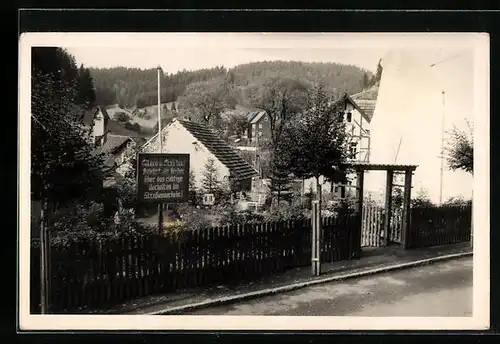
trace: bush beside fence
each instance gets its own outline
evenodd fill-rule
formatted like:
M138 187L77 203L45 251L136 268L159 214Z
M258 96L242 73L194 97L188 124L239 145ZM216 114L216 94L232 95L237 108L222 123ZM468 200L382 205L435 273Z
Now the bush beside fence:
M174 291L185 288L210 287L222 284L236 284L292 268L311 265L311 219L305 219L236 226L216 227L161 236L146 235L101 241L83 241L64 246L53 246L51 250L51 304L52 312L77 310L82 307L101 308L143 296ZM332 262L348 259L360 249L356 243L357 236L353 225L359 218L353 214L322 218L322 262ZM31 255L31 301L33 306L38 305L40 299L39 248L32 246ZM36 312L36 306L31 311Z

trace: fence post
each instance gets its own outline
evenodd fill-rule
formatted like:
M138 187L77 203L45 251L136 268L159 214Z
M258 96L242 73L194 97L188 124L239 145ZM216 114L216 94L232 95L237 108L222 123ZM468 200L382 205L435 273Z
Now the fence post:
M47 203L45 197L42 201L42 205L40 219L40 286L40 290L41 296L40 300L41 304L41 314L47 314L49 306L49 297L50 293L49 286L50 288L49 281L50 274L48 261L49 255L50 245L48 233L47 218Z
M321 273L321 260L320 262L321 254L320 244L321 240L321 217L320 202L316 200L312 202L312 213L311 217L312 229L312 272L313 276L319 276Z
M410 225L411 221L410 212L411 192L412 176L412 171L405 171L404 189L403 200L402 226L401 238L403 249L408 249L409 238L410 234Z
M384 228L383 226L384 234L384 246L388 246L390 238L390 224L391 220L392 198L393 175L393 170L388 170L387 173L386 185L385 198L385 209Z
M359 258L361 253L362 229L363 202L364 184L364 170L358 170L357 173L356 204L356 210L357 214L355 226L355 231L353 241L353 250L351 253L352 258Z

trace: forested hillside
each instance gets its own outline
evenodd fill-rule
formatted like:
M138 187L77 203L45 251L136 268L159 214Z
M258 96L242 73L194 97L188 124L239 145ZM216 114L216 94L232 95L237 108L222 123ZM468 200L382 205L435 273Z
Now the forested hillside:
M143 107L156 104L157 100L157 72L156 68L144 70L135 68L117 67L118 68L95 69L91 69L91 73L96 90L97 102L102 105L118 104L122 107L128 108L135 107ZM222 67L218 67L210 69L203 69L195 71L181 71L174 74L163 75L162 82L162 104L176 100L178 96L182 95L187 85L195 82L206 81L218 76L226 75L226 69Z
M337 94L342 92L355 93L370 85L373 81L374 77L372 73L355 66L332 63L316 63L277 61L264 61L239 65L230 69L218 67L193 71L181 71L174 74L167 74L162 77L162 103L171 102L184 95L187 86L194 83L207 82L223 79L233 85L236 93L234 97L238 103L245 103L246 88L258 86L273 77L283 77L302 80L309 82L322 82L329 91ZM156 104L157 100L157 87L156 68L145 70L134 68L117 67L108 69L90 69L96 90L97 102L102 105L117 104L124 108L143 107Z

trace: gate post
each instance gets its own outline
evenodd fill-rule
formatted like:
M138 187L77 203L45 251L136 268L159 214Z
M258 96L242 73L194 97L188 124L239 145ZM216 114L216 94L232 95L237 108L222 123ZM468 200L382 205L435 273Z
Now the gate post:
M410 228L411 220L410 206L411 198L412 171L407 170L405 173L404 190L403 199L402 230L401 235L402 233L402 245L403 249L408 249L411 233L410 234L411 226Z
M311 216L312 230L312 255L311 259L312 273L313 276L319 276L321 273L321 245L320 247L321 239L321 216L320 201L316 200L312 202L312 212Z
M361 254L362 227L363 200L364 186L364 170L358 170L357 173L356 204L356 209L357 215L355 229L355 234L353 240L353 247L352 258L359 258Z
M383 226L384 232L384 246L388 246L389 242L390 234L390 228L392 204L392 197L393 175L393 171L388 169L387 174L386 184L385 199L385 207L384 228Z

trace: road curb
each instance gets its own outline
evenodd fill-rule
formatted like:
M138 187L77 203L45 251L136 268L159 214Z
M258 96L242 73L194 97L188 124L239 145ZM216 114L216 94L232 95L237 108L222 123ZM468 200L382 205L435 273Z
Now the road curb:
M146 313L148 315L166 315L205 308L266 296L295 290L315 285L367 276L374 274L400 270L444 261L472 256L473 252L464 252L462 253L450 254L404 263L363 270L358 272L348 273L300 282L278 287L265 289L252 292L213 299L195 303L178 306L164 309L164 310Z

